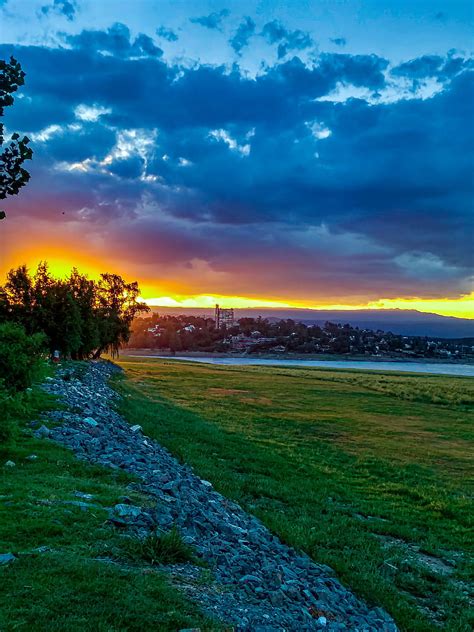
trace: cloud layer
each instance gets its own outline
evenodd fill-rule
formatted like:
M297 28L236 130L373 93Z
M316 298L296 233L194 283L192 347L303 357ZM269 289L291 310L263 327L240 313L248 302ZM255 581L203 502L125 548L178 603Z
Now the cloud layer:
M453 296L468 291L472 270L473 62L455 54L420 57L392 67L389 60L373 55L315 52L311 62L300 60L299 52L315 46L310 35L273 21L265 24L258 34L277 49L279 61L251 77L234 67L167 62L159 45L149 35L134 35L121 23L102 31L87 30L65 37L62 47L30 46L0 46L1 58L13 52L27 71L25 88L6 118L7 127L30 133L35 151L31 183L11 205L10 217L51 224L57 234L77 235L82 247L109 261L118 259L151 284L154 277L172 275L194 293L209 292L290 299L356 301L399 296ZM249 16L242 21L229 42L237 54L247 47L257 27ZM222 12L191 20L206 28L219 29L227 14ZM174 31L161 27L158 36L175 42Z

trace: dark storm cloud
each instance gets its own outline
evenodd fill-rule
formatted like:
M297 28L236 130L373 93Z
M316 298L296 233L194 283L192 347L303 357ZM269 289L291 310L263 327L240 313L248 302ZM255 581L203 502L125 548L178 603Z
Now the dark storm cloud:
M173 42L178 40L178 36L177 35L173 30L168 28L164 26L160 26L156 31L157 36L162 38L170 42Z
M391 70L393 75L404 76L412 78L423 78L436 75L445 61L442 57L435 55L426 55L403 63Z
M329 78L336 77L337 81L341 81L355 86L366 87L374 90L383 88L386 82L384 72L389 63L387 60L376 55L363 55L333 54L323 53L320 57L318 69L322 75Z
M73 0L54 0L51 4L45 5L41 7L41 14L46 15L53 13L59 14L66 17L68 21L72 21L76 15L77 9L77 3Z
M212 30L221 30L222 26L222 22L224 18L230 16L230 11L227 9L223 9L218 12L214 12L208 15L189 19L191 23L195 23Z
M349 292L356 284L361 293L390 294L416 293L422 284L426 293L463 291L472 266L472 183L474 130L471 124L474 80L469 61L456 57L422 57L399 65L390 75L421 79L427 76L443 77L443 88L435 96L374 104L354 98L341 102L324 101L338 86L366 88L373 92L387 88L388 61L375 55L321 54L311 67L295 57L269 68L254 78L243 75L237 67L202 66L187 68L165 64L140 35L132 41L127 27L116 25L106 31L86 31L68 40L73 49L50 49L38 47L0 47L0 57L14 52L27 72L24 94L8 114L7 126L35 133L32 180L24 195L12 202L18 215L31 212L50 221L65 211L64 222L92 221L111 249L123 249L123 256L137 262L191 265L194 258L206 261L212 271L235 275L235 284L289 288L297 281L300 292Z
M313 46L314 42L309 33L299 29L295 30L289 30L282 25L278 20L274 20L265 24L262 30L262 36L271 44L278 44L277 52L279 60L284 57L291 51L298 50L304 50Z
M121 37L113 40L113 47L105 32L107 45L116 49L116 56L98 54L90 45L89 31L80 41L82 45L74 50L21 47L21 59L27 73L28 95L34 95L28 108L12 109L10 120L17 126L34 130L45 126L49 123L61 123L72 120L74 104L91 102L111 106L112 114L108 116L109 122L122 127L129 125L168 128L220 127L237 123L250 126L258 124L268 127L289 128L300 123L303 115L310 117L330 106L314 100L327 94L340 83L379 89L384 83L383 69L389 62L375 56L358 56L326 54L321 56L319 65L309 68L297 57L271 68L255 79L244 78L236 67L229 71L224 67L200 66L187 70L167 66L164 62L148 56L137 59L127 59L130 52L129 40ZM13 51L12 47L4 47L6 55Z
M132 43L130 31L126 25L119 23L114 23L107 31L91 30L83 30L79 35L65 35L65 41L74 48L108 53L122 57L130 57L143 55L147 55L153 57L162 57L163 51L154 44L152 39L148 36L143 34L139 34Z
M466 59L451 53L447 58L436 55L427 55L407 61L397 66L390 71L393 76L405 77L412 80L415 87L423 80L433 78L441 82L450 79L464 70L474 67L472 59Z
M240 24L232 38L229 41L231 46L237 54L240 54L243 48L247 46L250 38L255 32L256 26L255 22L251 18L247 16Z

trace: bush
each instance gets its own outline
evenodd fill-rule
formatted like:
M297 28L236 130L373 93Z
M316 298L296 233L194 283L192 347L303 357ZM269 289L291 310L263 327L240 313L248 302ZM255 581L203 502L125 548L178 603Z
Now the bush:
M23 327L15 323L5 323L0 325L0 380L2 384L2 390L12 394L22 391L31 386L34 381L40 377L44 363L45 335L39 334L27 335Z
M13 444L17 434L18 427L17 418L22 412L23 407L21 400L22 399L21 394L13 395L6 390L2 382L0 382L0 447L7 446Z
M25 408L25 389L31 386L33 382L41 376L44 363L43 356L45 337L41 334L27 335L23 327L14 323L5 323L0 325L0 446L7 446L13 444L18 430L18 420L23 415Z

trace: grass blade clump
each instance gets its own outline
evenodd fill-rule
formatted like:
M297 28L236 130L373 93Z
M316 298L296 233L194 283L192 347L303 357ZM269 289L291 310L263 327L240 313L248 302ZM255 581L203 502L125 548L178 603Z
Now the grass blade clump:
M176 527L174 527L168 532L162 533L158 532L154 532L142 539L133 539L128 542L127 552L134 560L142 560L153 565L164 564L172 564L185 562L196 561L192 549L183 539Z

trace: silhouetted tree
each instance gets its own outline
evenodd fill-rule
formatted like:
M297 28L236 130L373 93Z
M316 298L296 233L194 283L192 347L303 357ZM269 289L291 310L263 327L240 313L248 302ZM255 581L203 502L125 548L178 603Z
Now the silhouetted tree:
M20 139L19 133L14 133L4 147L4 124L0 122L0 148L2 148L0 155L0 200L12 195L16 195L19 191L30 179L30 174L22 166L25 161L32 158L32 150L29 146L29 139L25 136ZM24 82L25 74L17 61L12 56L9 62L0 59L0 117L4 116L4 108L13 104L14 100L12 95ZM0 209L0 220L5 218L5 212Z
M4 313L4 319L23 325L27 333L33 333L35 330L35 325L33 317L33 307L34 303L33 288L33 282L25 265L23 265L14 270L10 270L7 276L7 281L4 287L0 291L2 298L2 309Z
M50 351L59 350L63 355L76 359L85 359L89 357L99 357L103 351L110 351L113 355L117 353L121 345L127 342L130 336L132 322L136 315L149 309L146 305L138 301L139 292L138 283L126 283L120 276L112 274L102 274L98 282L92 281L74 269L69 277L64 280L54 278L49 272L47 263L41 262L32 278L25 265L9 272L5 286L0 289L0 321L9 321L22 325L29 335L39 332L45 334Z
M88 357L100 346L99 323L99 316L96 310L96 286L94 282L78 272L74 267L67 281L68 286L79 312L79 316L81 323L81 333L80 352L72 352L73 359L79 359Z

